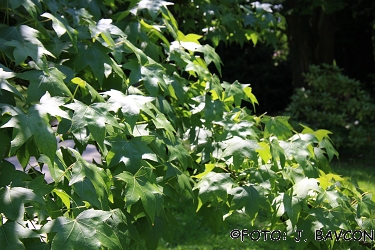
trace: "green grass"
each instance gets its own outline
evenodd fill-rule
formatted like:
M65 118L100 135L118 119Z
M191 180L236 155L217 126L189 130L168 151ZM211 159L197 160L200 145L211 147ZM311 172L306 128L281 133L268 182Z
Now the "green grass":
M332 170L338 174L344 177L349 177L353 183L363 190L373 193L373 199L375 202L375 150L370 150L367 155L358 155L361 157L353 158L349 158L343 157L344 159L339 161L337 160L333 161L331 165Z
M282 241L277 242L258 240L260 241L252 241L246 237L242 243L240 239L230 239L230 231L233 229L265 229L267 225L262 225L261 215L260 217L252 228L249 218L238 214L229 217L220 231L216 236L211 229L205 226L201 226L201 221L197 219L193 206L186 204L180 204L176 209L174 214L180 224L175 233L173 241L169 243L165 241L161 240L158 249L163 250L217 250L226 249L230 250L243 249L252 249L257 250L278 248L278 250L291 249L295 249L295 243ZM363 190L373 193L373 198L375 201L375 150L368 150L367 154L355 157L347 157L341 154L341 160L334 160L331 165L333 171L338 174L344 177L348 177L359 187Z
M225 222L220 231L215 235L214 233L209 227L201 226L201 220L197 220L197 217L195 211L190 209L186 209L189 205L185 204L176 209L175 215L181 226L175 232L175 233L173 242L169 243L162 240L160 241L158 249L161 250L222 250L235 250L239 249L250 250L264 250L276 247L280 250L294 249L294 247L285 242L273 242L269 240L265 241L262 238L258 241L252 241L249 237L245 237L243 242L239 239L233 239L229 236L232 229L247 229L250 231L256 229L261 230L265 229L265 226L261 226L259 222L258 225L251 226L250 218L239 214L230 216Z

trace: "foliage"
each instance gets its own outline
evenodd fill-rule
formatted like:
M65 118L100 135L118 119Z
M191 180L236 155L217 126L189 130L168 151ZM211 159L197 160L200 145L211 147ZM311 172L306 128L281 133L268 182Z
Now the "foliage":
M294 132L286 117L254 116L248 109L239 107L243 100L255 105L258 101L247 84L220 82L219 77L210 73L207 65L214 64L220 73L221 62L213 48L199 43L200 36L181 32L165 1L91 1L89 5L84 1L23 1L11 0L0 4L3 22L0 26L1 78L0 128L1 140L0 205L1 223L0 238L4 249L46 248L57 249L111 249L140 248L155 249L160 238L170 242L176 225L172 207L187 198L214 232L218 231L224 218L236 213L246 214L253 223L259 214L264 214L271 224L265 224L263 229L281 228L290 240L296 230L303 230L305 239L297 248L312 246L328 248L339 245L350 247L358 246L358 242L336 241L332 238L325 241L313 241L314 230L357 230L374 229L374 205L369 194L362 191L340 176L330 173L328 161L337 155L325 130L314 131L306 127L301 133ZM86 162L82 157L82 153L89 144L97 146L101 156L101 162ZM7 156L17 156L23 168L18 170L7 160ZM74 139L75 147L56 146L57 141ZM47 167L52 179L47 183L41 171ZM31 155L37 159L38 165L27 166Z
M308 89L297 89L287 110L291 116L293 120L306 123L313 128L326 128L333 132L332 138L337 147L352 148L363 146L371 144L374 140L373 136L375 132L373 125L375 114L375 105L369 94L362 89L360 82L349 78L342 74L340 69L334 66L327 65L323 64L322 66L310 66L310 72L304 76L308 85Z
M175 2L173 12L178 18L178 20L182 20L180 29L184 32L198 32L199 35L203 32L204 39L211 42L214 47L218 46L221 41L226 42L238 42L241 46L245 43L250 41L255 45L260 41L264 41L275 46L282 35L280 31L285 29L285 18L278 13L278 9L281 5L273 5L268 3L252 2L242 0L238 1L234 1L228 0L224 1L212 0L214 1L194 0L180 0Z

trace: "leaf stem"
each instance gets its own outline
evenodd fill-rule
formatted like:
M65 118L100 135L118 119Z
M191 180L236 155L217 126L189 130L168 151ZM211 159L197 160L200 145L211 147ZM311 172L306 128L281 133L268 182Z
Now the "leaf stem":
M55 185L56 187L62 177L65 176L66 172L67 174L67 171L71 169L76 162L72 163L64 172L64 173L63 172L57 180L57 182L55 182Z
M85 206L76 206L78 207L69 208L71 209L63 208L62 208L58 210L50 211L50 213L62 212L64 210L68 211L76 209L88 208Z

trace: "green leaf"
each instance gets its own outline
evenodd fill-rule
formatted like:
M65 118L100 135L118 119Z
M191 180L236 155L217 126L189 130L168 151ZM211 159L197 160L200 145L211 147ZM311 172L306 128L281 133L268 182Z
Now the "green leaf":
M85 68L86 66L90 66L91 69L95 76L98 80L101 85L103 81L105 75L106 79L112 71L112 68L115 68L114 63L107 54L112 51L111 50L103 46L97 42L87 45L80 44L78 47L80 52L77 56L74 66L75 70L78 72Z
M307 178L306 176L306 178L299 180L293 187L293 196L296 196L299 200L306 199L308 196L310 191L319 191L318 182L315 178Z
M173 160L177 159L180 161L182 169L186 170L188 167L192 165L191 157L185 146L180 142L175 143L177 144L166 144L168 149L169 155L170 153L169 161L173 161Z
M20 239L25 238L38 238L41 236L40 235L25 227L19 224L19 223L7 221L6 223L0 226L0 242L2 242L2 244L1 248L5 250L22 249L26 249L24 245L20 240Z
M90 30L91 36L92 38L96 38L100 35L102 36L105 41L109 46L113 46L114 42L111 36L112 35L114 35L122 37L126 37L126 34L117 26L113 24L111 19L100 19L96 25L97 26L90 26Z
M168 5L173 4L173 3L161 0L140 0L134 8L130 10L135 16L139 10L143 10L146 9L152 18L154 20L155 20L159 12L162 7L166 7Z
M243 139L237 136L234 136L234 137L228 140L224 141L223 142L225 149L221 157L225 158L226 157L233 157L233 164L235 169L238 170L243 162L245 158L247 158L253 160L257 165L257 154L256 150L260 147L259 146L256 142L257 141Z
M29 55L41 69L45 69L45 63L43 60L43 55L48 55L54 58L54 55L45 49L42 42L38 38L40 32L30 27L25 25L21 25L13 31L17 34L11 35L17 40L10 40L4 44L15 48L13 52L14 57L16 62L16 64L20 64L24 62Z
M38 10L38 8L36 4L31 0L15 0L13 1L9 1L9 2L14 10L15 9L22 5L25 9L31 16L36 17Z
M236 187L230 190L229 190L228 194L233 195L233 198L231 202L231 208L233 209L237 209L242 210L240 209L245 208L245 212L249 215L252 221L254 221L258 213L260 206L260 197L258 191L252 186L243 186L241 187Z
M206 44L198 48L197 51L204 53L204 59L207 65L208 65L212 62L214 62L215 65L217 70L219 71L220 77L221 75L221 66L222 62L219 56L215 51L215 49L210 46Z
M166 131L168 138L173 142L171 143L175 142L175 134L176 132L174 128L164 114L160 113L158 114L157 114L155 118L152 120L156 128L160 129L164 129Z
M311 143L300 139L296 139L296 140L288 142L283 141L279 141L280 146L281 146L285 153L287 159L293 157L296 161L305 171L308 171L304 174L308 174L309 171L311 173L309 174L318 173L317 169L311 168L311 162L309 161L310 157L314 157L314 151L311 151L312 145L311 147Z
M27 114L18 114L14 116L5 124L0 128L4 128L8 127L13 128L13 138L11 142L11 154L17 151L28 139L32 137L40 151L48 156L51 160L53 162L55 154L57 149L56 140L54 133L50 126L48 117L39 110L36 104L29 109Z
M50 68L48 73L43 71L33 70L18 74L21 79L30 80L30 85L27 90L27 101L30 103L37 101L48 91L52 96L63 96L72 97L72 94L64 82L65 76L63 73L56 68Z
M156 195L161 193L160 189L156 184L156 179L153 172L151 168L145 167L141 167L134 175L128 172L124 172L114 177L126 182L125 193L125 201L127 206L134 204L140 199L147 214L150 218L153 224L154 223L155 215L157 209L156 206Z
M84 179L89 179L91 183L95 189L95 196L99 201L101 205L100 209L108 209L108 200L113 202L113 198L110 190L111 182L109 177L103 168L97 167L96 165L86 162L82 157L76 150L69 148L69 149L73 154L76 159L76 161L71 165L72 171L69 183L70 186L76 183L83 182Z
M70 118L69 114L65 111L59 108L61 106L65 104L65 98L61 97L51 97L48 91L41 97L40 101L40 105L35 105L39 111L43 114L46 113L50 114L51 116L64 118L70 120Z
M293 129L288 122L289 117L280 116L278 117L274 117L264 116L264 117L261 122L265 124L264 135L265 139L266 138L272 135L275 135L278 139L285 140L292 136L292 131Z
M192 177L196 178L200 178L198 179L202 178L209 173L213 171L212 170L217 166L214 164L205 164L205 171L200 173L197 175L192 176Z
M362 199L358 202L357 213L357 217L359 218L364 216L370 218L372 214L375 209L375 204L373 200L372 199L372 194L367 194L362 197Z
M285 211L289 218L293 226L296 225L299 219L302 208L301 200L297 197L289 195L287 191L283 196L283 203Z
M329 161L331 161L335 155L337 158L339 155L339 154L333 146L329 139L328 138L324 138L320 141L319 145L321 148L325 148L327 154L329 158Z
M219 197L223 202L227 201L227 193L231 188L234 183L230 177L230 173L219 173L211 172L206 175L195 185L194 189L199 189L199 194L200 204L197 208L197 212L199 210L201 205L204 204L211 199L217 200Z
M4 94L3 93L1 90L1 89L5 90L14 94L22 100L24 100L24 98L22 94L14 87L10 84L9 83L6 79L9 79L15 77L15 73L7 70L5 68L5 71L0 63L0 95Z
M253 130L254 126L254 124L255 123L244 120L236 121L235 118L236 115L232 115L234 116L229 116L222 120L217 122L214 122L214 124L218 124L224 127L224 130L227 134L227 136L237 136L242 138L245 139L249 137L253 139L257 139L258 137L257 133Z
M156 157L151 149L147 145L155 138L152 136L143 136L135 137L129 140L126 139L119 136L112 138L108 138L108 141L111 146L111 149L108 154L106 158L108 163L108 167L110 168L121 162L125 163L126 170L132 173L136 173L141 167L142 159L148 159L156 161Z
M78 215L75 219L73 218L59 217L49 222L42 227L41 231L45 233L50 233L54 232L57 234L53 237L51 245L52 249L101 249L104 247L111 249L124 249L121 244L116 226L122 221L116 216L115 211L105 211L89 209L84 211Z
M166 162L165 165L167 166L167 170L165 175L165 179L174 178L178 179L177 180L178 186L182 192L180 193L185 192L189 193L192 198L193 196L192 188L191 184L191 180L188 175L184 173L172 163ZM202 177L197 177L196 175L196 178L200 178Z
M111 90L101 94L105 95L109 95L111 97L107 101L110 107L110 110L117 112L119 108L126 119L124 120L131 126L132 131L139 117L140 111L146 108L145 104L154 100L155 98L147 96L133 95L126 95L119 91L115 90Z
M49 13L43 13L41 16L49 19L52 20L52 26L56 33L58 37L60 37L64 34L67 33L69 37L72 42L72 44L76 46L77 42L77 39L78 31L71 27L63 16L53 15Z
M236 107L240 107L242 99L246 99L246 94L244 91L244 89L250 85L248 84L241 84L237 81L236 81L231 84L227 82L224 82L221 84L225 90L225 94L226 98L229 97L233 96L235 105Z
M79 142L83 145L85 145L87 138L85 138L86 133L85 129L87 126L92 136L97 142L102 152L106 152L104 141L106 133L106 124L110 125L114 127L121 128L116 119L109 111L110 109L107 103L94 103L88 106L85 104L75 99L74 102L63 106L75 111L72 118L72 123L71 130L74 135Z
M63 190L55 188L51 191L56 194L61 200L68 210L69 211L71 206L70 201L71 203L71 197Z
M270 149L272 157L272 160L275 166L277 167L277 162L279 159L282 169L285 165L285 154L283 149L279 144L277 139L272 139L271 143L270 144Z
M12 187L7 186L0 188L0 212L4 214L6 218L10 219L14 221L23 221L25 209L24 205L26 202L30 202L35 203L44 204L44 200L39 196L34 193L31 189L20 187Z
M151 96L156 96L158 92L159 88L159 84L161 84L165 86L167 85L164 79L165 71L163 67L158 64L149 64L140 67L140 72L146 89L150 95Z

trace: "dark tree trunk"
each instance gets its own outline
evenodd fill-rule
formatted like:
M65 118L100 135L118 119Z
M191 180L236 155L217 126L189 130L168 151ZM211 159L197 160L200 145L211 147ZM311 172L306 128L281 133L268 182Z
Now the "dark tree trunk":
M293 76L293 85L296 87L300 87L305 86L303 74L307 72L311 64L318 64L325 63L332 64L334 59L334 45L335 41L334 37L335 25L335 15L326 13L320 8L316 8L310 12L305 11L301 12L295 8L296 4L296 0L286 0L284 6L286 10L292 10L289 14L285 14L287 25L287 32Z
M293 12L292 14L286 16L287 28L287 32L289 47L289 54L291 62L293 83L294 87L301 87L304 85L303 74L308 71L308 66L312 63L313 57L311 39L311 31L308 18L297 13Z
M336 39L337 41L335 49L336 62L339 67L344 68L344 73L350 77L357 79L364 83L370 82L369 74L374 74L375 72L372 35L372 27L373 17L365 12L356 12L355 17L353 14L353 9L347 8L337 13L339 21L337 26ZM361 7L362 11L366 9L365 7Z

